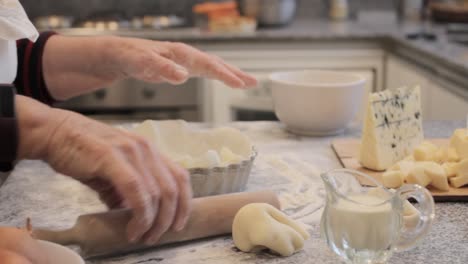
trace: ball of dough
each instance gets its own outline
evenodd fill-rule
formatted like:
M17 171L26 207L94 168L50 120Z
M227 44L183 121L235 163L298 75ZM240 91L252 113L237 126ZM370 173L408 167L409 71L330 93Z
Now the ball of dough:
M236 247L245 252L257 252L268 247L272 252L285 256L289 256L303 248L305 240L309 239L309 234L299 223L293 220L276 208L266 203L253 203L245 206L239 210L234 219L232 233Z

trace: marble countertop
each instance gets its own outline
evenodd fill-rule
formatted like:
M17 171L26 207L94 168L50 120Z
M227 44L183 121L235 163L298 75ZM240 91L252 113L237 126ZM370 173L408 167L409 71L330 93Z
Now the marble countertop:
M258 157L254 164L247 190L273 189L279 196L284 210L293 217L302 221L308 225L311 239L307 241L303 250L287 258L277 257L266 253L252 254L243 253L236 250L230 236L216 238L168 246L148 251L109 259L88 261L92 264L122 264L155 263L165 264L233 263L340 263L339 259L328 249L324 241L319 235L319 221L324 203L324 190L319 176L319 172L340 167L339 163L330 147L332 137L314 138L301 137L287 133L281 124L274 122L239 122L230 125L241 130L253 140L258 150ZM26 218L31 217L33 225L55 229L70 227L78 215L105 210L104 206L92 191L73 180L56 173L45 164L38 161L21 161L0 189L0 225L23 226ZM436 208L436 217L432 230L422 244L410 251L395 254L389 263L423 263L427 264L446 263L468 263L468 226L466 220L468 216L468 203L437 203ZM443 122L425 123L426 137L449 137L454 128L463 126L463 123ZM355 137L359 135L358 130L350 129L340 137Z
M253 33L213 33L201 31L197 28L186 28L157 31L153 30L134 30L98 31L91 29L67 29L58 31L66 35L98 35L109 34L133 37L137 37L160 40L179 41L191 43L240 43L282 41L367 41L378 42L386 50L408 57L418 62L424 63L426 67L431 67L434 72L450 71L462 75L468 75L468 47L448 41L445 31L439 26L430 24L427 28L438 37L436 41L420 40L409 40L405 34L417 32L421 29L421 25L413 23L400 24L396 22L392 13L386 12L368 12L361 15L358 21L334 22L323 19L298 19L288 26L279 28L262 28Z

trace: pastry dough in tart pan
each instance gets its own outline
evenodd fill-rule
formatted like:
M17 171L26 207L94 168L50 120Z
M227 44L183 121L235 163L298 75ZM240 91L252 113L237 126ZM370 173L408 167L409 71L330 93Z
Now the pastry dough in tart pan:
M159 121L147 120L133 127L134 132L143 136L155 144L160 152L167 156L189 171L191 175L191 181L194 194L194 197L200 197L241 191L245 189L254 159L257 154L249 138L236 129L228 127L223 127L207 130L195 129L190 127L185 121L179 120L173 120Z

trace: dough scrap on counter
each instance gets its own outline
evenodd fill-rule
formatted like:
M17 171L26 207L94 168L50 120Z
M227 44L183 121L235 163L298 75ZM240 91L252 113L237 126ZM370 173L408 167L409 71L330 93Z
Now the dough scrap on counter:
M401 171L404 177L405 180L409 174L413 168L414 168L416 163L415 161L403 160L394 165L395 169L393 170L397 170Z
M144 137L149 140L157 146L159 151L182 166L187 169L196 168L210 168L231 165L250 159L253 154L251 141L237 129L225 127L207 130L198 130L190 128L188 124L182 120L172 120L160 121L146 120L135 127L132 131Z
M424 167L422 166L415 166L411 171L405 180L409 183L413 184L417 184L423 187L425 187L429 185L432 181L432 179L427 174Z
M403 185L405 179L405 175L400 171L395 170L395 171L390 170L383 173L382 178L383 185L388 188L398 188Z
M415 161L432 161L436 160L437 152L439 149L438 147L430 142L426 141L424 141L414 149L413 154Z
M435 162L424 162L424 163L420 165L424 167L425 174L426 173L431 179L431 185L440 190L444 191L448 191L449 189L448 178L446 173L443 167L439 164Z
M456 129L453 134L450 140L450 146L454 148L456 151L460 159L464 159L468 158L468 141L467 130L465 129Z
M456 162L460 161L460 159L457 152L456 153L456 149L452 147L441 147L436 153L434 162L435 161L441 164L449 162Z
M403 202L403 217L404 223L406 228L415 228L418 224L420 221L420 213L418 209L407 200Z
M458 164L457 168L457 172L455 177L452 177L449 179L452 186L459 188L463 186L468 185L468 159L464 159Z
M455 177L457 173L458 169L459 163L455 162L447 162L443 164L442 165L442 166L445 171L448 178Z
M232 232L234 242L237 248L245 252L257 252L263 249L267 248L273 252L283 256L289 256L302 249L304 245L304 241L309 239L309 234L299 222L295 221L279 210L269 204L259 203L252 203L241 208L234 218Z

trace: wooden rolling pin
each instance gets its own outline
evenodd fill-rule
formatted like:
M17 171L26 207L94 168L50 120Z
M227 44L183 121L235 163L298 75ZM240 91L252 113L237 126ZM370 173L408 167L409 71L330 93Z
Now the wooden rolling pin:
M126 234L126 227L131 217L131 211L127 209L125 210L115 210L101 213L84 215L78 217L76 224L70 229L59 231L55 231L39 229L33 229L33 235L36 239L45 240L64 245L79 245L81 249L81 255L85 258L101 257L127 253L148 248L149 247L140 243L133 244L128 242ZM238 210L248 203L268 203L278 208L280 207L276 194L267 190L262 192L240 193L197 198L192 200L192 213L185 228L179 232L169 231L163 235L161 239L156 246L166 244L185 241L231 233L233 220Z

